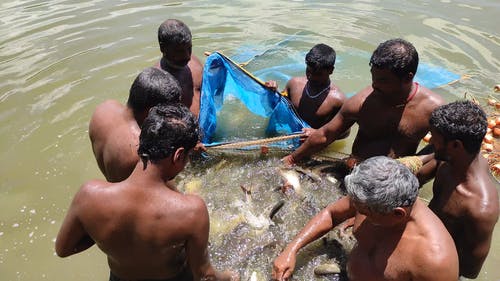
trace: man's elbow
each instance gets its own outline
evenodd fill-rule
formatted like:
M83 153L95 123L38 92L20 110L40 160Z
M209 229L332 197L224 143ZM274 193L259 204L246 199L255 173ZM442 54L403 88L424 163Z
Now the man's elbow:
M72 253L59 244L58 244L56 240L55 251L57 255L58 256L62 258L70 256Z
M460 266L460 275L469 279L476 279L480 273L481 271L483 261L479 263L474 265L468 264L464 265L462 263Z
M476 271L469 270L465 270L464 268L463 272L461 269L460 274L460 276L470 279L476 279L478 276L480 272L480 270L474 270Z

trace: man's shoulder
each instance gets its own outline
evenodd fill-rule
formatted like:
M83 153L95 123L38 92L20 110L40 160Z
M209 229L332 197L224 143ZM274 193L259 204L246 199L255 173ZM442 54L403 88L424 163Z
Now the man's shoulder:
M370 86L368 86L361 90L351 97L346 99L344 102L341 110L343 114L357 114L366 100L369 95L373 92L373 88Z
M122 113L126 108L126 106L122 104L115 100L107 100L101 103L102 104L97 105L91 117L91 124L97 122L101 122L111 119L109 118L113 118L118 115L121 115Z
M95 109L94 113L99 113L103 111L110 110L121 110L126 107L125 106L116 100L110 99L109 100L105 100L105 101L97 105Z
M97 179L92 179L82 184L80 188L76 194L74 200L77 202L94 201L95 198L100 198L101 196L101 192L105 191L105 189L109 189L109 187L113 184L103 180Z
M203 68L203 65L201 61L197 56L193 55L192 55L190 60L188 63L188 65L191 71L194 72L202 72Z
M115 100L107 100L97 106L91 117L89 124L89 132L91 135L96 132L104 131L108 133L111 130L118 128L123 124L127 124L132 121L135 122L135 119L127 113L127 107Z
M419 85L421 94L421 101L425 101L418 104L425 106L433 109L439 106L446 104L446 101L441 96L430 89L425 87L426 86Z
M497 189L493 182L488 178L484 178L468 183L466 194L467 193L472 193L465 197L471 198L468 200L463 200L466 207L465 214L471 221L478 222L482 222L486 223L491 222L495 224L498 219L500 210L499 205L499 198Z
M412 256L414 262L413 267L415 275L423 275L430 274L437 271L443 279L436 278L435 280L450 280L458 278L458 255L452 238L440 220L434 215L430 209L426 208L427 216L423 216L425 220L424 225L420 225L420 234L414 238L409 239L406 244L410 245L408 255ZM422 268L425 268L427 272L421 272ZM451 277L453 279L445 279Z
M307 78L304 76L297 76L290 78L287 82L286 87L291 88L289 89L299 91L302 93L303 90L307 82Z

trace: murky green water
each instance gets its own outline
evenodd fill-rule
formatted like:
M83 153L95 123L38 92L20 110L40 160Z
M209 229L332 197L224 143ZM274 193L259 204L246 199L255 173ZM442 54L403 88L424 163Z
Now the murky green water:
M54 240L71 199L81 183L91 178L103 178L95 163L88 138L87 126L91 114L96 105L107 99L126 101L130 85L135 77L143 68L153 65L159 57L156 33L158 25L167 18L179 18L190 26L194 36L194 53L204 60L203 51L221 50L230 56L241 54L244 46L262 50L265 54L253 60L247 67L252 72L286 61L288 54L302 54L315 44L322 42L335 47L339 58L333 78L346 93L353 93L370 82L367 53L371 53L380 42L393 37L404 37L415 44L423 62L443 67L455 73L472 75L470 79L435 89L448 100L458 99L466 92L484 99L492 93L492 87L499 83L500 55L500 35L498 31L500 8L499 1L433 1L256 1L102 1L22 1L4 0L0 5L0 146L0 280L107 280L108 271L105 258L96 247L70 258L60 259L54 255ZM245 281L256 268L261 281L268 278L272 258L314 212L326 204L323 199L336 199L336 191L303 178L305 198L287 197L273 190L281 183L276 168L278 160L271 157L243 161L242 156L235 159L217 160L198 170L201 164L192 165L178 180L185 187L196 188L200 180L200 195L204 196L209 206L213 226L211 236L214 263L219 267L238 266ZM500 280L500 231L497 225L491 251L478 280ZM308 280L313 265L326 258L319 245L297 274L297 280ZM287 201L272 222L258 218L284 197ZM252 198L246 198L239 185L253 188ZM348 152L348 141L336 148ZM281 87L285 84L284 78L276 77ZM429 190L423 190L423 197L429 197ZM255 224L242 223L243 219Z

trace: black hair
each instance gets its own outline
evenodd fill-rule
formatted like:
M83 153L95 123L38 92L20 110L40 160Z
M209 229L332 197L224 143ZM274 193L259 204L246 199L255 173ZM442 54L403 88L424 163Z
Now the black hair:
M417 71L419 60L418 53L413 45L409 42L400 38L391 39L380 44L372 54L369 65L376 68L383 69L388 69L398 76L400 78L405 78L410 72L415 75Z
M306 54L305 61L308 66L315 70L333 68L335 63L336 57L336 53L334 49L329 46L325 44L317 44Z
M186 152L194 148L200 138L198 123L196 118L187 107L179 103L175 105L158 105L152 108L142 125L139 140L138 154L144 163L145 168L148 161L155 162L168 157L179 148L183 147Z
M141 113L148 110L155 105L163 103L170 104L179 103L181 99L181 95L182 91L177 79L167 72L157 68L150 67L142 71L136 78L131 86L127 105L136 113Z
M158 39L160 46L160 48L172 45L177 45L190 43L192 39L191 31L186 24L179 20L175 19L168 19L161 24L158 29Z
M457 140L461 141L466 151L470 153L478 153L487 130L487 114L476 104L467 100L461 100L440 106L433 111L430 118L430 125L440 133L446 141Z

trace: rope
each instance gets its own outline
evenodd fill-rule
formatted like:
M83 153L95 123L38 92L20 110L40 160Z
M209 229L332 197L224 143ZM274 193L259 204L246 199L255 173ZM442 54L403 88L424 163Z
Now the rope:
M277 142L306 136L305 132L299 134L295 134L276 137L262 139L249 141L245 141L229 143L217 145L206 147L208 149L223 149L240 148L248 146L265 144Z

